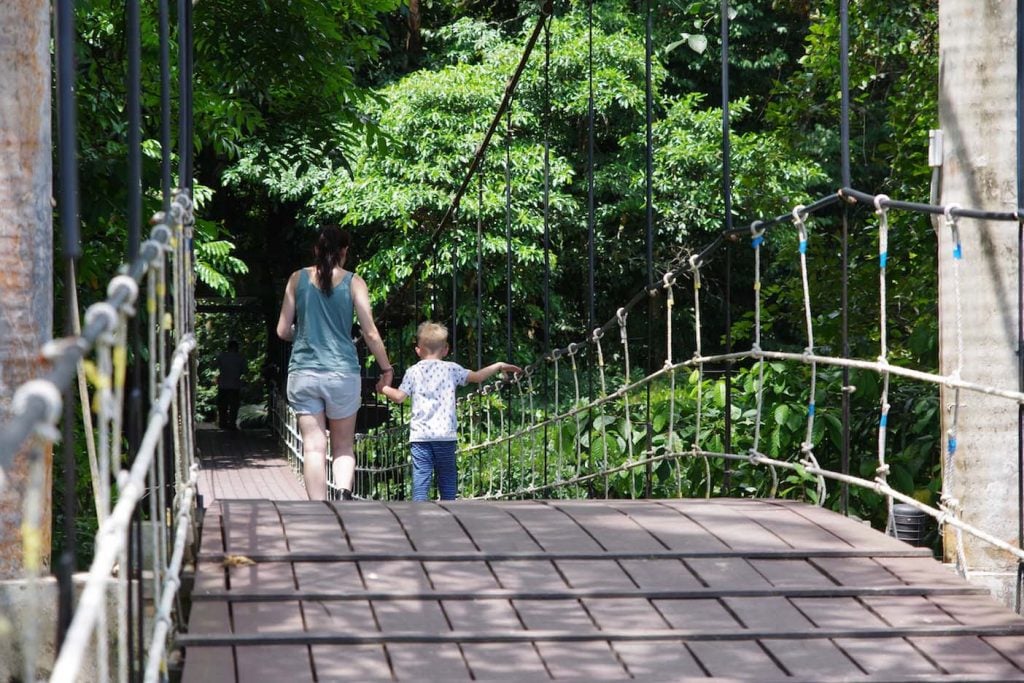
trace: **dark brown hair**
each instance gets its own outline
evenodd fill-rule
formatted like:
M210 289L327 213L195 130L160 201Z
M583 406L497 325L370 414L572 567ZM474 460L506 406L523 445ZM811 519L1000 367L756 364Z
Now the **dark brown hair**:
M351 240L349 233L338 226L332 224L323 227L314 246L314 261L319 289L326 295L330 295L332 291L332 271L334 267L341 266L343 250L350 246Z

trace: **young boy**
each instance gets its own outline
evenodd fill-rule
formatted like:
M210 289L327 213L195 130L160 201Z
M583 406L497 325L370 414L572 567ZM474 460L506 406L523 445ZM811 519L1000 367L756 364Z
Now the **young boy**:
M469 381L479 383L499 372L520 373L522 369L509 363L497 362L473 372L455 363L442 360L449 352L447 327L438 323L424 322L418 327L416 353L421 360L407 370L399 388L384 386L380 391L391 401L399 403L412 396L412 412L410 422L410 443L413 465L413 501L427 501L432 475L435 471L441 500L455 500L457 487L456 448L456 387L464 385Z

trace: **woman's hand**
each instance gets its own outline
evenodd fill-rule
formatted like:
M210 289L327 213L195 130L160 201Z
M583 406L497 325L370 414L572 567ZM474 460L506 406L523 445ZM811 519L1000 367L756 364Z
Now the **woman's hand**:
M393 380L394 372L393 366L381 371L375 390L378 394L383 393L384 387L390 387Z

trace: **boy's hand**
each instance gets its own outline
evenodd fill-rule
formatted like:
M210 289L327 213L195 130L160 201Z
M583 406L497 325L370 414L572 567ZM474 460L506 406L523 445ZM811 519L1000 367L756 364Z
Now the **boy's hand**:
M502 362L504 363L500 363L499 371L503 373L507 376L511 375L522 374L523 372L522 368L519 367L510 363L506 363Z

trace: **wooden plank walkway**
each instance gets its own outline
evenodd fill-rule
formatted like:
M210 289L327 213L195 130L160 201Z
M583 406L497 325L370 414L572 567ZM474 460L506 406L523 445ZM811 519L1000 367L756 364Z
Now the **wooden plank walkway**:
M186 652L184 681L365 681L486 680L805 681L1024 680L1024 621L918 550L829 511L793 502L756 500L581 501L406 503L219 500L206 511L188 631L178 637Z
M230 431L218 429L203 423L196 432L201 464L198 487L203 506L208 508L214 501L237 499L307 500L305 489L282 454L278 443L270 430L246 430Z

